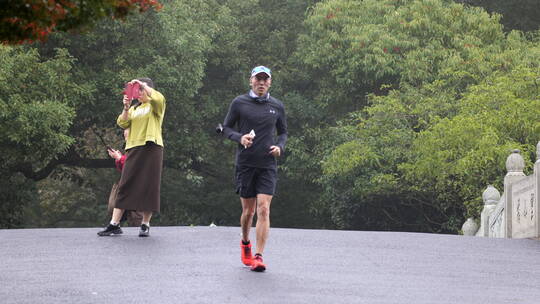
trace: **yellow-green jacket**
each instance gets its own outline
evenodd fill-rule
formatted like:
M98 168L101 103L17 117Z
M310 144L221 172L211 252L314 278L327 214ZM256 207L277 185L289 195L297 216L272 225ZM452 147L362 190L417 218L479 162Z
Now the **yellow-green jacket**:
M162 130L162 124L166 106L165 99L161 93L155 90L152 90L149 102L140 104L136 109L133 105L129 110L128 120L123 120L120 115L117 120L117 124L124 129L130 128L129 136L127 140L125 149L127 150L134 147L145 145L147 141L155 142L158 145L163 146Z

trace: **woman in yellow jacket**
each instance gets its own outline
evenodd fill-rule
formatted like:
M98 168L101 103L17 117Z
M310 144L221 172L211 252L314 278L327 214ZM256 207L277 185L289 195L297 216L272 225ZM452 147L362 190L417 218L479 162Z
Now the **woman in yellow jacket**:
M149 236L150 220L153 212L160 212L160 189L163 158L163 149L162 126L166 105L164 96L154 88L152 80L147 78L132 79L131 84L139 83L139 103L132 107L130 98L125 94L123 100L124 108L117 120L117 124L124 129L130 128L129 136L126 142L126 159L119 183L117 199L111 221L108 226L98 233L99 237L122 233L119 223L125 210L143 211L143 218L139 234L140 238Z

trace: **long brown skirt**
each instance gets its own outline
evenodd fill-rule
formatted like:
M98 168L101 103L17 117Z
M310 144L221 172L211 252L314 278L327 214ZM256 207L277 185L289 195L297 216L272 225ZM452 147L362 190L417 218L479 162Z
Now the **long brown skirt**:
M152 143L148 143L144 146L140 146L132 148L127 151L127 155L118 186L118 193L116 203L116 208L130 210L160 212L160 191L163 156L163 147Z

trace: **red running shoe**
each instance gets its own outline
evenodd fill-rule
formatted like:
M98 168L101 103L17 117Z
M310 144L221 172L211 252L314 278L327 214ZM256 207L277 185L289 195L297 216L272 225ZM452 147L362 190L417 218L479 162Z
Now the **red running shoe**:
M241 260L243 264L247 266L251 266L253 258L251 250L251 243L244 245L242 241L241 242Z
M264 272L266 270L266 266L263 262L262 256L256 254L252 261L251 268L252 271L260 272Z

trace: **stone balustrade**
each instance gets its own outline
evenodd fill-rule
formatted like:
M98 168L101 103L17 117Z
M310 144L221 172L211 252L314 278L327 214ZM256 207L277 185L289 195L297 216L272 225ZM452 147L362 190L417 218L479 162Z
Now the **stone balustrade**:
M507 173L504 179L504 187L502 196L494 186L488 185L482 195L484 206L480 219L480 223L479 228L474 219L470 218L464 223L462 230L465 235L473 235L487 237L512 238L540 238L540 219L538 215L540 212L540 207L537 199L540 192L540 141L537 146L537 160L534 166L533 175L527 176L522 172L525 166L524 158L520 155L520 150L514 150L511 155L507 158L506 165Z

